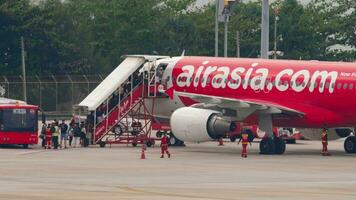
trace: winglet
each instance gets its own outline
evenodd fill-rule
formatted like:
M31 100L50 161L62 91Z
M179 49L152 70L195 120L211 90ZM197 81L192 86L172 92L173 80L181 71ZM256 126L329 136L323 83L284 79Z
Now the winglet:
M169 88L164 92L170 97L171 101L172 100L174 95L174 90L173 86Z

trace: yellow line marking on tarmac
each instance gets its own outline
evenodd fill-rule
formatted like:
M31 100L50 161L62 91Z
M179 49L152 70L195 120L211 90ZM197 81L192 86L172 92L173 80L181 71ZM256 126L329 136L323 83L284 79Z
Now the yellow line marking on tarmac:
M222 198L203 196L194 195L182 194L168 193L162 192L158 192L150 191L142 189L137 189L129 187L125 186L127 187L119 187L119 189L129 192L133 192L139 194L145 195L149 194L153 195L171 197L176 197L192 199L192 198L197 199L206 199L223 200L232 200L234 199L226 198Z

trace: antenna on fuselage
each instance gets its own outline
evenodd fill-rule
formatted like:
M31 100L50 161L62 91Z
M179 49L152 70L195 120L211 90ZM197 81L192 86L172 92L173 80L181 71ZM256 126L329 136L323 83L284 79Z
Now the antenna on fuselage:
M185 51L184 49L181 55L181 57L184 57L185 55Z

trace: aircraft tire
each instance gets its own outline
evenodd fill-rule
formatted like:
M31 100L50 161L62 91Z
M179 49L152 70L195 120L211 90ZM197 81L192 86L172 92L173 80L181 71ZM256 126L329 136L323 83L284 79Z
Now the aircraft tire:
M350 136L348 137L347 137L344 143L344 148L346 153L356 153L356 136Z
M286 149L286 144L284 140L280 138L276 138L275 141L275 154L276 154L280 155L284 153Z
M229 139L230 139L231 142L235 142L237 138L237 136L235 135L230 135Z
M260 154L264 154L269 155L275 154L276 145L274 140L271 138L263 138L260 143L260 147L259 145L260 150Z

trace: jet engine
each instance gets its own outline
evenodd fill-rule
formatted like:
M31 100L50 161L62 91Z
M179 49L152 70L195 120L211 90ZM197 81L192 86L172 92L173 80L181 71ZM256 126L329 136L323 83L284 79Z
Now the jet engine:
M222 118L220 112L212 110L195 108L189 107L182 107L173 112L170 120L171 128L176 138L183 141L198 142L202 142L209 141L220 138L227 133L235 129L236 127L235 123L234 123Z
M352 133L352 129L351 128L343 127L341 128L332 128L328 129L328 140L335 140L341 138L347 137ZM307 139L312 140L321 140L321 135L322 129L298 129L303 136Z

